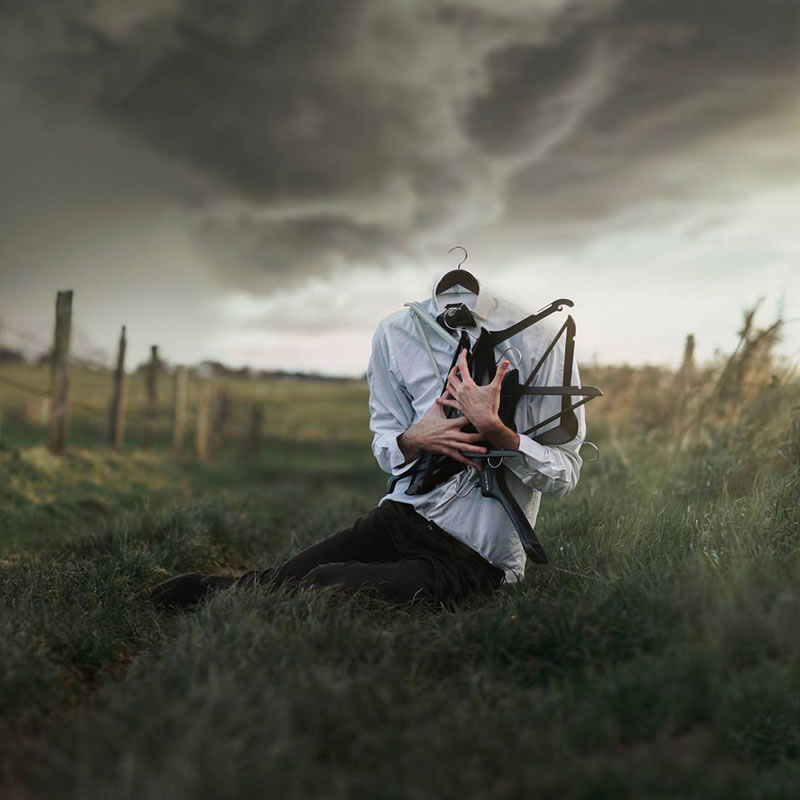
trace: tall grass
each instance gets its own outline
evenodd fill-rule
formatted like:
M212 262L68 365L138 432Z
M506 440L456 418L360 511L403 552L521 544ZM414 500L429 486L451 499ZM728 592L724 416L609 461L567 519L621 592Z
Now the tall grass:
M644 437L665 447L669 455L701 445L709 446L717 435L736 429L748 432L750 447L766 452L777 444L776 434L791 407L798 399L798 376L795 366L779 361L774 352L780 340L783 322L778 320L761 329L754 324L758 304L745 312L736 347L731 354L718 356L710 363L698 367L694 359L694 336L688 336L681 367L675 372L662 367L596 366L586 369L586 382L601 386L609 399L596 401L589 408L590 432L602 438L607 436L615 446L621 437Z

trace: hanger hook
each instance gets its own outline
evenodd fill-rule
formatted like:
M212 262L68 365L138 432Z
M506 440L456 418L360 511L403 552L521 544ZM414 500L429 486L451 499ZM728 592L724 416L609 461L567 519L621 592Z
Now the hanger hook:
M456 268L460 269L463 263L467 260L468 256L467 249L462 246L458 245L451 248L447 251L449 253L456 249L460 249L464 251L464 257L458 264Z

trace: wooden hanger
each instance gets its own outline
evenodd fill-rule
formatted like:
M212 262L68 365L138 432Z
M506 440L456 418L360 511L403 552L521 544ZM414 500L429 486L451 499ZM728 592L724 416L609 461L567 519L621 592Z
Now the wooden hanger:
M462 268L462 264L467 260L468 256L467 250L462 246L455 246L447 252L451 252L456 249L462 249L465 253L464 257L459 263L456 268L445 273L438 282L435 288L435 294L437 295L457 285L462 287L475 294L479 294L480 284L473 274L467 270Z

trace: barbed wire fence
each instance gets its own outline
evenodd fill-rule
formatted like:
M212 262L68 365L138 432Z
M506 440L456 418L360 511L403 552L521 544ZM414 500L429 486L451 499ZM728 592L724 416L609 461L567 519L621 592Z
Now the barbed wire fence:
M114 364L95 358L70 353L72 326L72 291L57 293L54 334L51 342L33 334L15 329L0 321L0 343L11 339L37 348L40 355L36 360L40 366L49 365L49 374L38 372L39 386L29 380L30 369L18 374L0 374L0 385L30 399L15 411L22 421L44 432L48 449L55 454L63 454L77 431L77 440L105 441L112 449L121 449L132 426L137 429L139 446L149 448L168 446L178 456L188 453L187 438L193 432L193 455L199 460L206 460L218 454L232 439L234 410L239 412L238 438L245 452L253 454L261 446L266 403L236 393L212 374L204 374L185 365L170 366L162 360L158 346L151 346L150 359L131 374L126 370L127 330L122 327ZM96 379L92 385L93 402L73 397L73 368L109 376L108 390L100 394ZM0 443L3 436L3 409L0 405ZM135 403L130 402L132 385ZM13 355L6 346L6 356Z

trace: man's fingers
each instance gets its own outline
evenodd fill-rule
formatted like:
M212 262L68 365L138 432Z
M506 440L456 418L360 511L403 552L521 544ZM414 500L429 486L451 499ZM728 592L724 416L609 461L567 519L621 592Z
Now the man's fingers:
M472 438L473 434L462 434L454 433L451 435L442 439L441 444L443 447L463 449L482 454L487 452L487 447L474 443L476 440ZM477 441L482 441L479 438Z
M488 451L486 447L473 444L457 440L455 445L456 449L468 451L479 454L484 454Z
M448 397L437 397L435 402L441 406L445 406L455 408L460 410L461 406L459 402L455 400ZM455 422L459 418L454 418Z
M504 360L499 366L497 370L494 378L492 382L493 385L497 385L501 383L510 366L510 361Z
M462 382L467 384L474 383L470 374L467 359L466 349L463 348L459 356L458 363Z
M482 470L482 464L462 455L458 450L447 448L444 453L460 463L475 467L478 471Z
M459 440L468 441L477 441L486 438L478 432L466 432L461 430L465 425L470 424L469 418L465 416L460 417L447 418L445 421L447 427L454 429L452 435L459 437Z
M453 434L457 437L458 441L469 442L481 441L485 438L482 433L477 432L471 433L460 431Z

